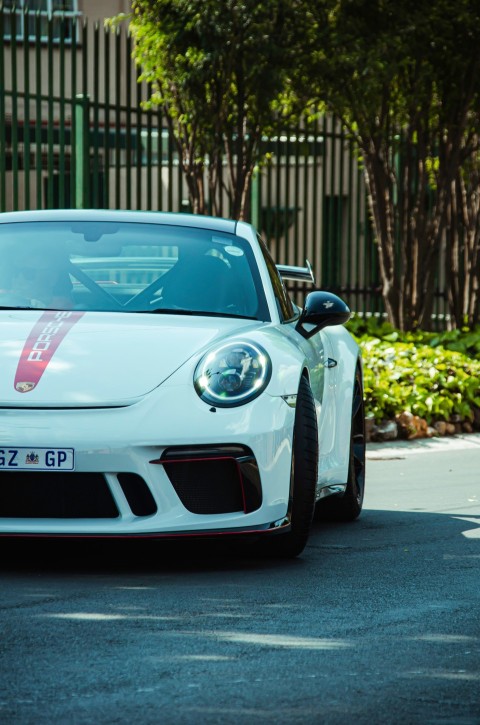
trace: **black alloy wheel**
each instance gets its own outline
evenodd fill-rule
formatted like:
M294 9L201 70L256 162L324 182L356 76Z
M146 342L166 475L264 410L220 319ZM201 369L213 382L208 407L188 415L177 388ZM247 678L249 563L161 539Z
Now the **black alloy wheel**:
M318 470L318 436L316 411L313 395L307 379L302 377L299 386L296 404L294 428L290 491L291 528L289 532L273 536L265 541L267 554L280 557L297 557L303 550L308 540L315 507L315 498Z

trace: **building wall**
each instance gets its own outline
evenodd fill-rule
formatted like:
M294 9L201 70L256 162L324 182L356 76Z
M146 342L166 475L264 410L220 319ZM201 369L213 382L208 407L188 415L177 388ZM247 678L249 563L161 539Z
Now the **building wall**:
M90 21L103 21L106 17L111 17L119 13L129 13L131 9L131 2L128 0L79 0L79 11Z

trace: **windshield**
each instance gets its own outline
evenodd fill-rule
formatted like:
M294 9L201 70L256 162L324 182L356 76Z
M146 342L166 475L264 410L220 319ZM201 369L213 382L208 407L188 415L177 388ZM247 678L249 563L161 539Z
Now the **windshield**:
M26 308L192 314L203 314L268 319L267 307L253 253L248 242L234 235L196 228L132 222L98 221L36 221L0 224L0 308Z

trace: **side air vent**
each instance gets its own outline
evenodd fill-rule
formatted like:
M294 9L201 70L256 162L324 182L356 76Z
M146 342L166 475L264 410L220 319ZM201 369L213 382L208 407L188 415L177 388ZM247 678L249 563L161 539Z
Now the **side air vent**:
M157 510L157 506L150 490L142 477L133 473L119 473L117 477L123 492L128 502L133 514L137 516L147 516L155 514Z

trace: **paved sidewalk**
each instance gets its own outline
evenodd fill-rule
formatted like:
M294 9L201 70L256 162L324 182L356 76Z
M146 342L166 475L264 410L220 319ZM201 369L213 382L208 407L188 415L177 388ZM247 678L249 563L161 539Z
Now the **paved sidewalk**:
M454 436L429 438L421 439L392 441L384 443L376 443L372 442L367 444L367 459L376 459L403 458L412 454L437 452L450 450L477 449L479 453L479 464L480 462L480 434L463 434Z

